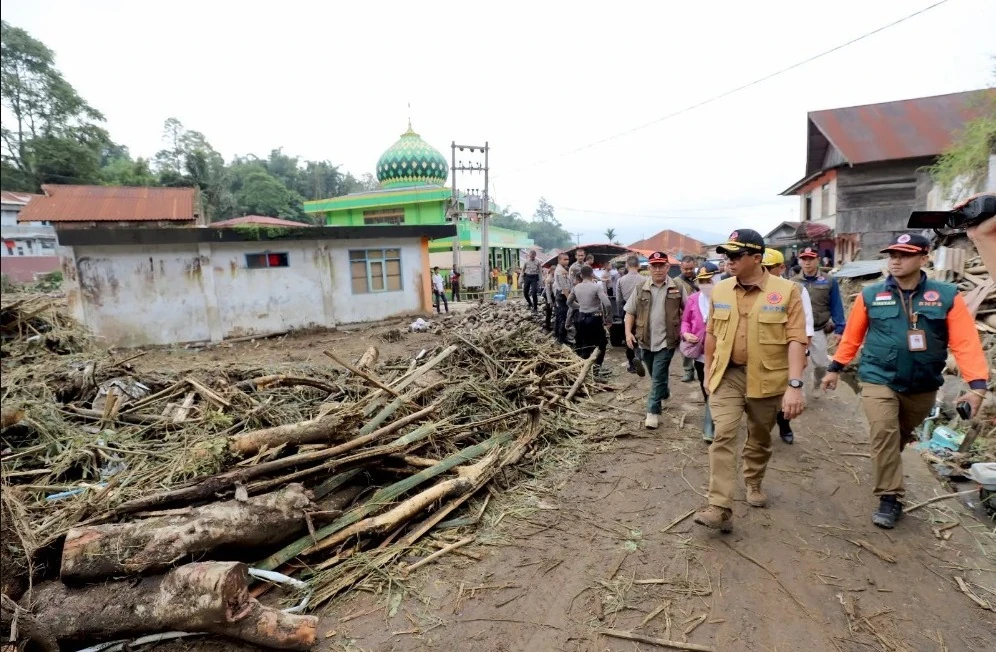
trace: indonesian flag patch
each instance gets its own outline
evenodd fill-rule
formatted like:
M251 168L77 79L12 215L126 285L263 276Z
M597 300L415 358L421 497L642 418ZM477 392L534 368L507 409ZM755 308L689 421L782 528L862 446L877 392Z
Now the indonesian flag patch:
M888 301L893 299L893 296L891 292L880 292L875 295L875 301Z

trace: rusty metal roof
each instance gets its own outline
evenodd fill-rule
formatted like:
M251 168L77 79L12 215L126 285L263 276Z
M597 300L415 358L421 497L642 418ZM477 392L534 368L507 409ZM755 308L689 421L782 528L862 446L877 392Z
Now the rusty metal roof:
M299 222L267 216L251 215L213 222L207 226L213 227L232 227L242 225L276 226L289 227L303 227L314 226L311 224Z
M194 221L198 215L197 188L185 188L54 185L42 185L44 195L34 198L18 215L18 222L35 221L63 222L86 221Z
M807 164L807 176L823 168L828 145L834 147L848 164L854 165L865 163L938 156L951 145L954 136L966 122L981 114L986 104L996 101L996 88L974 91L810 112L809 154Z
M0 202L8 204L18 204L23 205L28 203L32 199L41 195L15 191L0 191Z
M648 238L632 243L629 248L640 250L659 251L674 255L680 252L687 254L698 254L706 247L705 243L672 230L664 230Z

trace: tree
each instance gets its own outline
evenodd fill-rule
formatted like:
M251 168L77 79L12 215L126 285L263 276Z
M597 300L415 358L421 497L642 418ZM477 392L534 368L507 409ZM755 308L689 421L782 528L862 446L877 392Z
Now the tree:
M996 90L991 89L981 92L974 105L979 111L978 117L967 122L948 150L942 154L930 169L931 174L941 187L943 193L953 199L960 195L976 191L985 179L989 168L988 162L990 156L996 154Z
M538 206L533 216L533 220L529 226L527 232L537 245L546 250L557 248L561 249L570 247L571 243L570 234L564 230L555 216L553 206L548 203L545 198L541 197L538 202Z
M522 218L519 212L513 210L511 206L500 207L490 218L490 224L498 227L527 232L530 227L530 223Z
M93 183L99 179L100 151L111 143L108 134L100 125L104 120L103 115L88 104L64 78L55 66L54 52L24 30L0 20L0 104L5 115L0 130L0 164L3 188L37 191L42 183Z
M616 235L614 228L607 228L604 234L608 242L614 242Z
M235 193L235 203L240 214L262 215L296 220L306 222L300 207L302 198L297 193L290 190L277 178L263 169L249 170L242 180L240 189Z
M174 187L196 187L200 189L204 203L206 216L211 220L227 215L234 210L235 204L230 195L227 185L229 175L224 159L211 145L201 132L189 130L176 118L169 118L164 122L163 141L166 146L153 157L153 167L158 174L160 185Z

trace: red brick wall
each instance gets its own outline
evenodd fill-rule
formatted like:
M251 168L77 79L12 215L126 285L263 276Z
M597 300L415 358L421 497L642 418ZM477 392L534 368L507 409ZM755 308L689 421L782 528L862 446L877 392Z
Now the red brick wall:
M60 256L11 256L0 258L0 271L15 281L21 283L29 283L33 281L36 274L43 274L60 270Z

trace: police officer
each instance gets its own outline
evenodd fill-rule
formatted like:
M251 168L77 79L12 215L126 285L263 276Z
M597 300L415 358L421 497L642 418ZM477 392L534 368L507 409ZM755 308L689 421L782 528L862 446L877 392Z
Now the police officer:
M969 390L957 401L969 403L973 417L985 397L989 371L973 318L955 285L930 279L920 270L928 261L929 241L920 235L900 234L881 252L889 255L888 275L885 281L866 287L856 300L841 342L822 382L823 390L836 388L840 371L852 361L863 344L858 374L862 383L861 396L870 431L875 494L881 500L872 517L873 524L883 528L892 528L901 516L904 491L901 454L903 447L914 440L914 430L928 415L934 405L937 391L944 382L942 375L950 348Z
M522 270L524 281L524 293L527 304L533 312L537 312L538 308L538 297L540 281L541 264L537 259L537 255L535 250L530 250L526 261L523 266Z
M805 365L807 338L800 286L767 272L761 264L765 248L762 236L754 230L741 229L732 233L719 251L728 257L727 269L734 277L719 282L713 290L705 346L705 382L715 427L714 440L709 449L710 477L707 507L696 513L694 520L698 524L723 531L732 530L732 510L736 480L736 442L741 416L747 416L747 438L742 452L747 503L753 507L764 507L767 499L761 487L771 450L771 433L780 407L789 420L799 415L805 407L802 376Z
M558 263L553 273L552 291L555 302L555 313L554 332L556 339L559 343L566 343L567 333L566 321L568 308L566 302L572 286L568 276L568 265L569 257L565 252L558 255Z
M633 254L626 257L626 273L620 277L617 283L617 305L619 314L625 321L625 306L635 290L646 282L646 278L640 274L640 263L637 255ZM645 376L645 368L637 359L636 345L630 343L627 337L626 344L626 355L628 362L628 373L635 373L641 377Z
M696 261L694 257L690 255L686 255L681 259L680 268L682 273L675 279L685 286L685 292L688 297L699 290L696 281ZM691 382L695 379L696 375L694 363L694 358L688 358L683 356L683 372L682 382Z
M593 269L587 265L583 265L580 270L582 282L575 286L568 298L568 305L577 312L576 352L586 360L596 346L600 350L595 362L600 372L605 355L607 344L605 329L605 322L611 319L611 304L603 284L594 279Z
M640 346L642 362L651 377L651 387L648 395L645 425L646 429L657 429L662 401L669 398L668 374L671 361L680 340L680 325L683 308L687 297L683 288L668 276L669 263L667 255L662 252L653 252L648 258L650 277L633 291L625 305L625 326L627 345L631 347Z
M819 270L819 255L816 248L806 247L798 256L802 270L790 280L802 284L807 290L812 304L814 327L814 334L809 349L814 371L815 385L820 385L829 362L828 351L829 344L827 335L831 333L838 337L843 333L846 325L843 305L840 290L836 279Z

